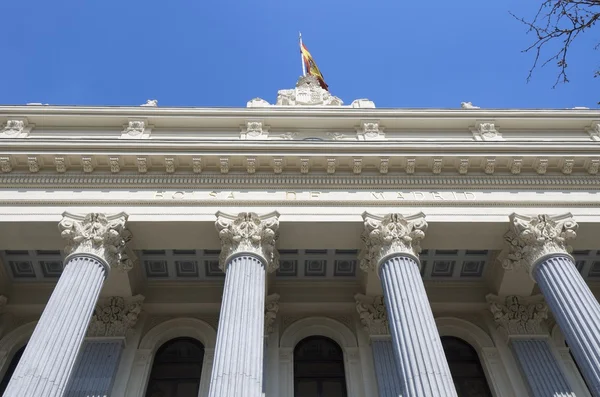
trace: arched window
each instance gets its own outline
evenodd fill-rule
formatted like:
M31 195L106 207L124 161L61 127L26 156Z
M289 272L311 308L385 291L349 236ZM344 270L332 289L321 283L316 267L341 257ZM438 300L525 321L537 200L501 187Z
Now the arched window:
M347 397L343 352L339 345L331 339L320 336L311 336L300 341L296 346L294 350L294 397Z
M21 347L13 356L2 380L0 383L0 395L3 395L14 372L24 351L26 346Z
M167 342L160 347L155 355L146 394L146 397L197 397L200 383L204 353L204 346L195 339L186 337L173 339Z
M459 397L492 397L491 392L477 353L471 345L459 338L447 336L443 336L441 340L455 386Z

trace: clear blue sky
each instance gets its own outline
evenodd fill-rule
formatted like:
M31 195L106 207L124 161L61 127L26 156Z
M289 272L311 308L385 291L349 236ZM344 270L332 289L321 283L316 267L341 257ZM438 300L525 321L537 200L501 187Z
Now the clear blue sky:
M2 31L0 39L0 104L23 104L29 102L86 105L138 105L150 98L159 99L159 106L244 106L249 99L259 96L273 103L278 89L292 88L301 72L297 35L302 31L305 42L323 73L332 93L348 104L355 98L370 98L379 107L459 107L462 100L487 108L565 108L577 106L595 107L600 98L600 79L593 79L594 68L598 65L592 34L586 36L571 50L570 71L571 83L552 89L557 71L553 66L539 69L529 84L525 80L534 55L520 53L534 37L525 34L526 28L509 15L509 10L525 16L532 14L541 0L465 0L461 1L341 0L240 0L196 1L114 0L94 1L74 0L5 0L0 3Z

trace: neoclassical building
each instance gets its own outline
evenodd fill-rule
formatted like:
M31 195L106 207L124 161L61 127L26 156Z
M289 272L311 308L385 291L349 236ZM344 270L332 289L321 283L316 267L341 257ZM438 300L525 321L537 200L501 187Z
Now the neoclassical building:
M241 108L165 108L152 101L138 107L0 106L0 390L4 396L135 397L600 397L600 223L600 111L585 109L541 110L481 109L466 103L456 109L382 109L364 98L345 105L309 76L300 78L294 89L279 91L274 105L257 97Z

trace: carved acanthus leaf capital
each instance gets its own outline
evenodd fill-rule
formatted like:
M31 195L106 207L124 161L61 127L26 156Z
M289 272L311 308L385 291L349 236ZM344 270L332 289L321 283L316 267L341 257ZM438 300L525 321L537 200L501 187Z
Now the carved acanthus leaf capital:
M124 271L132 270L133 264L126 252L126 245L131 239L131 233L124 227L129 215L122 213L107 216L101 213L90 213L86 215L78 215L65 212L59 224L61 235L67 242L65 252L68 256L78 254L88 254L99 258L111 267Z
M237 215L231 215L218 212L217 215L216 227L219 233L219 237L221 241L220 268L225 272L230 256L242 253L249 253L257 255L264 260L267 271L271 272L276 270L279 266L279 254L275 247L275 244L278 237L279 218L279 214L276 212L260 216L255 213L240 213Z
M279 308L279 303L280 295L275 293L267 296L265 300L265 310L264 331L264 335L267 336L271 334L274 330L274 326L276 318Z
M510 217L510 223L509 230L504 236L507 246L500 257L503 267L508 270L524 267L532 274L533 268L542 259L553 254L562 254L569 255L572 249L566 242L575 238L578 225L569 213L561 215L548 215L524 216L513 213Z
M137 321L142 308L142 304L144 300L144 296L138 295L130 298L114 297L104 298L100 299L94 311L87 333L87 337L126 337L128 331L134 327Z
M488 302L495 321L505 331L507 336L522 335L544 335L548 333L546 328L544 322L548 317L548 308L543 300L543 296L539 295L530 297L508 296L503 299L497 296L489 294L486 298Z
M367 296L360 294L355 295L356 304L356 308L360 318L361 323L366 331L371 336L390 335L388 318L383 296Z
M427 227L424 214L420 213L406 217L396 213L388 214L383 217L370 214L365 212L363 215L364 223L364 230L361 237L365 245L360 257L360 266L363 271L377 270L380 263L383 259L393 254L406 254L417 259L421 251L420 242L424 238Z

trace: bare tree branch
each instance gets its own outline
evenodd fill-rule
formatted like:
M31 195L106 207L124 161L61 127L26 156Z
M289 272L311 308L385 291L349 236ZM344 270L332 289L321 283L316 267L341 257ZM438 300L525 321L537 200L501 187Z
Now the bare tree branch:
M541 68L552 62L556 62L559 72L553 88L560 83L567 83L569 80L567 75L568 59L569 50L572 44L579 36L592 28L600 18L600 0L543 0L532 20L527 20L512 13L513 17L528 27L528 33L534 33L536 38L532 44L522 52L534 52L534 62L528 74L527 81L530 81L534 71L541 61ZM551 47L554 43L559 43L559 49L554 53L551 49L551 54L547 59L544 51L547 47ZM600 70L596 70L594 77L600 76ZM593 48L598 50L600 42Z

